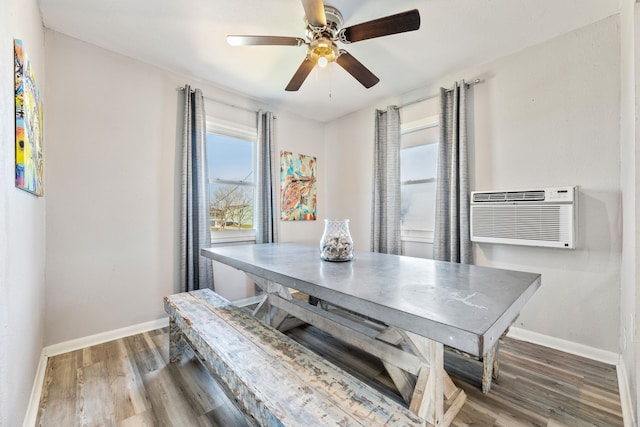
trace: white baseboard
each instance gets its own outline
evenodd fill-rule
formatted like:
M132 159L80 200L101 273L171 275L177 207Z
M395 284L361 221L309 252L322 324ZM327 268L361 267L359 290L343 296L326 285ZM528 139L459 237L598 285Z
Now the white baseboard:
M585 345L522 329L514 327L509 329L508 337L529 342L587 358L609 364L614 365L618 365L619 359L619 355L613 352L599 349Z
M36 422L48 358L57 355L95 345L153 330L165 327L169 324L168 317L127 327L101 333L56 344L44 347L42 350L38 366L33 385L29 403L22 427L34 427Z
M39 407L40 396L41 396L46 369L47 361L48 359L43 349L41 353L34 381L26 414L23 423L23 427L31 427L35 426Z
M168 325L168 317L118 329L68 341L48 346L43 349L47 357L53 356L114 340L164 327Z
M621 357L616 368L622 412L624 424L624 427L634 427L636 426L634 410L626 368L624 361Z

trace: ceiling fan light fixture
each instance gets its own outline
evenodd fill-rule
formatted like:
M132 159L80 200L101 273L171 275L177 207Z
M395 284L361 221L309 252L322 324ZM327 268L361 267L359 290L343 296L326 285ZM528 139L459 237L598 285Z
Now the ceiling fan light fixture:
M317 62L320 67L326 67L326 66L329 62L327 58L323 56L322 56L320 57L319 57Z
M333 41L326 37L320 37L310 43L309 47L308 56L313 62L318 64L320 67L324 67L328 64L335 61L339 54L337 47Z
M342 14L334 7L324 4L324 0L301 0L305 13L305 19L306 39L298 37L282 36L254 36L250 35L238 36L231 35L227 37L227 42L233 46L256 46L260 45L283 46L307 46L307 54L285 88L286 91L297 91L301 86L314 67L326 67L330 62L335 62L366 88L370 88L379 82L379 78L345 50L339 50L335 43L339 42L347 44L365 40L418 30L421 22L419 10L415 9L344 27Z

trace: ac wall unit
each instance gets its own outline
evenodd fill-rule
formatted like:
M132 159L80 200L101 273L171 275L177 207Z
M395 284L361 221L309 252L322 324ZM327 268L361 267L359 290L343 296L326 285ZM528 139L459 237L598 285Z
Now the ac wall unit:
M577 186L530 190L510 191L472 191L470 208L471 218L471 241L480 242L575 249L575 232L577 193Z

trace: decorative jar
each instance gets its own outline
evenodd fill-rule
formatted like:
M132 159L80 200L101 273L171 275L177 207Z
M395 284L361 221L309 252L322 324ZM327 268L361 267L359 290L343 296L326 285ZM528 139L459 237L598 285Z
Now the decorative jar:
M325 219L325 228L320 243L320 253L321 259L328 261L349 261L353 259L353 241L349 229L349 219L339 220L333 220Z

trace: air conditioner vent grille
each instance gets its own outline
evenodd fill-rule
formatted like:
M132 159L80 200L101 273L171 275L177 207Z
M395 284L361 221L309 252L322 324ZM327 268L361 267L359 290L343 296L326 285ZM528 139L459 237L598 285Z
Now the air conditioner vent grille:
M475 242L494 243L563 248L575 248L576 242L575 232L577 187L556 187L536 190L508 191L481 191L472 193L471 208L471 240Z
M560 210L570 208L569 206L555 205L534 205L530 206L520 205L514 207L508 206L475 206L473 221L474 236L509 239L545 241L554 242L568 241L570 237L570 224L563 223L562 219L566 217Z
M473 198L473 202L506 202L529 201L545 201L545 190L534 190L532 191L514 191L490 192L474 193Z

